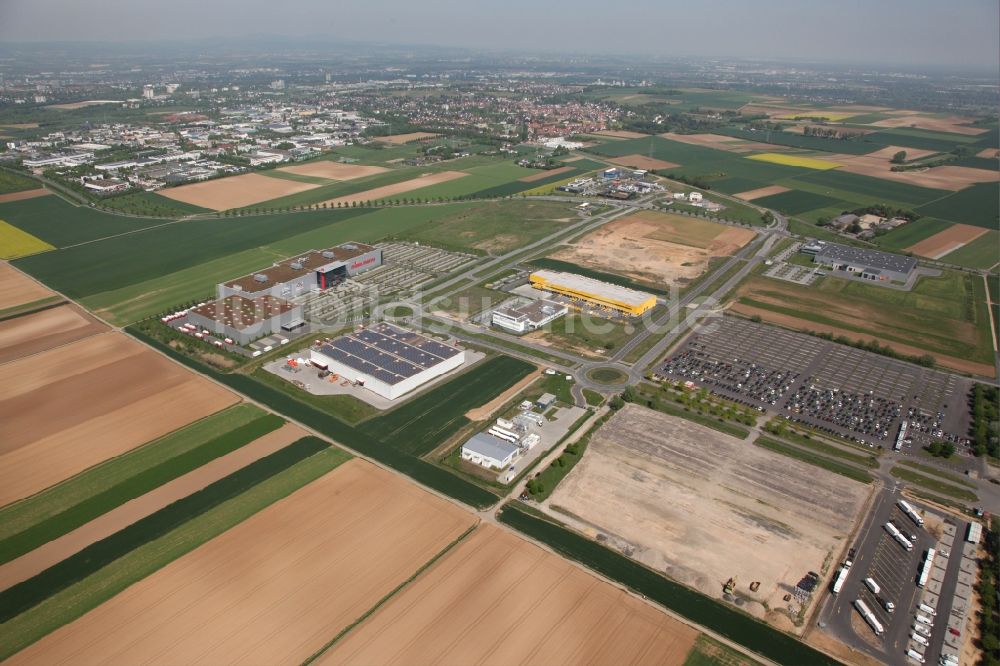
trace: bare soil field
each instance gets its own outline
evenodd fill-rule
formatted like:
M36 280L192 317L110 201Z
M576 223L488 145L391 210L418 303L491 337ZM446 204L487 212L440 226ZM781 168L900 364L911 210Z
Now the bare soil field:
M16 559L0 565L0 590L32 577L92 544L109 536L176 501L188 496L259 459L277 451L309 434L304 430L290 423L241 447L112 510L68 533Z
M500 408L529 385L535 381L540 377L540 370L536 368L536 371L531 373L489 402L481 406L468 411L464 416L473 421L479 421L490 417L494 412Z
M756 150L765 150L771 152L778 152L792 148L751 141L735 137L707 133L697 134L684 134L664 133L659 136L682 143L738 153L744 153Z
M0 366L0 506L29 496L101 462L239 401L237 396L183 368L120 333L109 331Z
M9 664L301 664L474 524L474 515L360 459L353 459L134 585L97 608L12 657Z
M987 128L969 126L974 120L973 118L957 116L951 116L944 118L936 118L915 114L913 115L903 115L874 122L872 126L889 128L912 127L932 131L969 135L977 135L987 132Z
M369 618L345 636L317 660L317 664L355 664L362 665L461 664L500 665L527 664L657 664L666 666L682 664L694 645L698 632L553 554L493 525L484 524Z
M759 603L748 603L744 609L760 617L766 616L765 603L775 610L787 606L781 599L808 571L822 571L828 557L840 551L845 537L850 534L872 489L865 485L768 451L684 419L680 419L629 403L593 436L584 458L562 482L547 502L547 509L596 539L598 534L639 561L713 597L721 597L723 585L731 575L737 577L739 594ZM748 590L752 580L761 582L758 592Z
M7 262L0 261L0 309L8 308L43 299L54 295L54 293L31 278L10 266Z
M269 177L254 172L160 190L158 194L182 202L214 210L224 210L242 207L313 189L319 185Z
M3 321L0 321L0 364L53 348L106 331L106 326L74 304L67 304L57 307Z
M945 165L924 170L896 172L891 170L892 164L884 157L877 157L873 154L869 155L853 155L831 154L828 159L841 164L841 170L868 176L925 187L953 191L957 191L977 183L1000 181L1000 172L977 168Z
M423 175L417 178L390 185L380 187L328 200L324 202L330 205L336 205L337 203L348 204L352 202L376 201L422 188L450 181L459 178L469 175L459 171L446 171Z
M10 202L35 198L50 195L49 191L43 187L35 189L16 192L0 195L0 203Z
M564 166L550 170L543 170L518 179L518 182L533 182L547 178L551 176L573 170L573 167Z
M667 161L635 154L614 158L609 158L608 161L618 165L647 170L666 169L678 168L679 164Z
M990 377L995 376L995 368L991 365L933 352L866 333L862 334L836 326L828 325L775 312L764 308L734 302L728 307L734 312L750 316L759 315L763 321L796 330L832 334L836 336L843 335L851 339L877 340L880 344L890 346L899 353L915 356L932 355L940 366L966 373ZM753 297L762 300L769 300L756 293Z
M993 159L1000 157L1000 150L993 148L986 148L975 155L982 158Z
M929 150L895 146L888 146L884 148L866 155L863 157L883 159L889 162L898 151L903 151L907 154L905 160L909 161L921 159L940 152L940 151Z
M294 174L324 178L341 181L355 179L388 171L385 167L350 164L322 160L307 164L285 167L276 170Z
M649 136L649 135L637 132L620 130L605 130L591 133L597 136L605 136L615 138L628 139L643 138Z
M706 270L710 256L730 256L755 236L755 232L688 217L654 212L642 212L627 216L605 225L551 254L554 258L660 285L691 280Z
M937 259L945 255L987 233L989 229L963 224L956 224L907 248L907 250L921 256Z
M383 136L375 138L375 142L387 143L396 145L400 145L416 141L432 138L440 135L435 133L423 132L415 132L411 133Z
M789 188L783 187L784 186L773 185L739 193L734 195L737 198L748 201L789 191Z
M29 123L0 124L0 127L6 128L17 129L33 129L39 127L39 123L35 122Z

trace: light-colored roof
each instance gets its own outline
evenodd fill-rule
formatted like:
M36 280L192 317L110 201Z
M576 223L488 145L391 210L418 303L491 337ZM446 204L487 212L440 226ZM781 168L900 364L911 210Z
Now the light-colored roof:
M475 434L463 445L463 449L478 455L495 460L502 461L506 459L518 450L517 446L509 442L485 433L480 432Z
M640 306L653 298L652 294L631 289L576 274L547 270L535 270L532 275L537 276L549 283L574 291L593 295L598 297L636 307Z

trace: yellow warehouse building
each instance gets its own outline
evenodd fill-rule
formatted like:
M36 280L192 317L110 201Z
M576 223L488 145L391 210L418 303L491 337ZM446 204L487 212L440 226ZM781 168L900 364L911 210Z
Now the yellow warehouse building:
M656 305L657 300L655 295L604 282L575 274L546 270L538 270L529 275L530 284L535 288L556 293L587 302L593 305L610 309L627 314L638 316L651 309Z

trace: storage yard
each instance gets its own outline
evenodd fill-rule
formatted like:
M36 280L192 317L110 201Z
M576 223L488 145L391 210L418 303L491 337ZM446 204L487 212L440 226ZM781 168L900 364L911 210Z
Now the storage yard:
M552 494L545 509L590 536L714 598L719 598L729 577L736 578L735 594L746 611L777 622L774 610L789 608L794 616L802 608L794 596L791 602L782 601L810 571L823 573L828 557L840 550L844 538L850 534L870 491L865 485L831 474L817 475L815 467L747 444L711 429L634 405L626 405L592 437L587 454ZM751 582L760 582L758 591L750 591ZM772 611L769 615L762 604L767 603Z
M794 332L731 317L719 318L693 335L658 368L656 373L677 380L689 381L756 408L772 410L838 436L888 448L895 442L902 420L908 421L908 434L918 446L940 438L959 443L965 440L968 429L966 398L971 387L970 380Z
M90 467L236 402L237 396L166 359L120 333L107 332L0 365L0 505L29 496Z
M504 664L527 663L550 664L683 664L699 633L557 556L492 525L483 525L318 659L317 664Z
M607 271L660 286L683 283L694 279L705 271L712 256L731 256L754 238L756 232L689 217L652 212L640 212L611 222L550 254L551 258L565 261L600 271Z
M9 664L204 663L302 663L474 524L472 514L362 460L353 459L137 583L74 622L64 626L13 657ZM123 630L130 640L122 641Z

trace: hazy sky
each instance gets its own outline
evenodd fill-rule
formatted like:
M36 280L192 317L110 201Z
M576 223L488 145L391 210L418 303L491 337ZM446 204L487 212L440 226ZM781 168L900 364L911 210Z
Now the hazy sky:
M671 56L728 56L924 65L933 64L997 68L1000 49L1000 2L996 0L609 0L29 0L0 0L0 41L84 40L89 41L152 40L222 36L231 37L264 33L285 35L320 34L366 41L498 49L516 49Z

